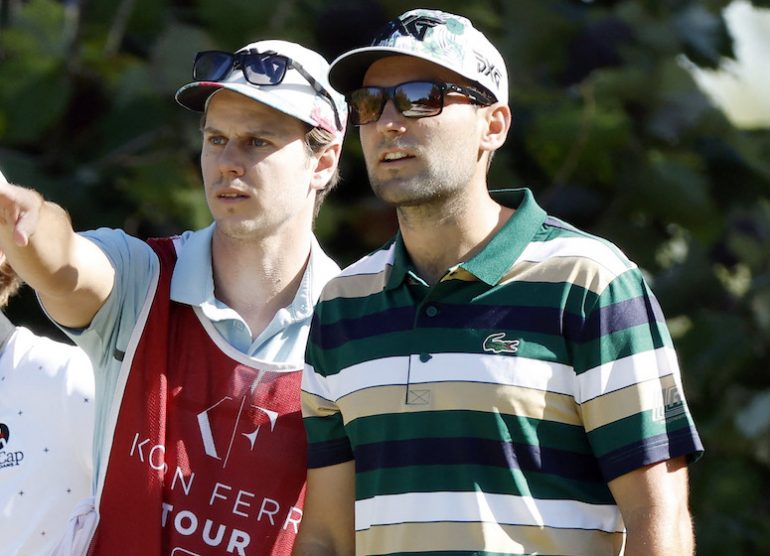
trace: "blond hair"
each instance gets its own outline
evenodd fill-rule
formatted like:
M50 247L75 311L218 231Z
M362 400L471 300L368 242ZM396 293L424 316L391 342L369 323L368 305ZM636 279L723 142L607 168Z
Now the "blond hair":
M23 282L6 260L3 260L0 264L0 309L4 309L7 305L10 299L19 289Z

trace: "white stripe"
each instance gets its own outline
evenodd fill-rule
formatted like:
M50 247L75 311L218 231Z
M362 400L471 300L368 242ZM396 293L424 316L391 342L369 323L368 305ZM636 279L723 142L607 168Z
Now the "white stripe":
M315 372L315 370L310 364L305 364L302 377L301 388L302 391L322 398L330 401L334 401L331 396L327 388L327 380L321 375Z
M673 373L676 383L679 384L679 369L675 351L669 347L663 347L658 349L639 353L620 359L600 365L581 374L577 377L578 389L576 396L577 403L581 404L604 394L611 392L639 383L660 378Z
M363 389L379 386L406 384L407 378L408 356L377 359L349 367L336 374L324 378L314 372L314 381L309 378L305 381L303 376L303 389L308 392L336 402L342 397L353 392ZM306 372L306 376L311 373Z
M616 505L597 505L567 500L537 500L527 497L479 492L437 492L433 493L413 493L379 496L355 502L355 526L357 531L367 530L373 526L406 523L457 522L480 522L544 527L587 529L616 532L625 530L619 511Z
M637 266L634 263L625 258L619 250L614 250L604 242L587 237L569 237L540 242L530 242L518 260L534 262L540 262L553 257L580 257L590 259L608 270L615 277Z
M411 372L411 383L426 383L444 381L464 381L490 383L524 387L564 394L573 395L576 387L574 373L571 366L528 358L499 355L463 354L437 354L425 363L420 363L418 357L414 355Z
M386 250L379 250L353 263L344 269L339 275L339 277L345 277L359 275L376 274L383 271L388 265L392 266L394 259L394 251L395 243Z
M575 374L570 366L521 357L473 354L436 354L423 363L418 355L412 355L411 371L409 367L409 356L383 358L365 362L347 368L336 374L326 377L325 386L319 382L319 377L306 371L306 379L302 387L306 391L334 401L359 390L381 386L457 381L489 383L524 387L574 396L576 389Z

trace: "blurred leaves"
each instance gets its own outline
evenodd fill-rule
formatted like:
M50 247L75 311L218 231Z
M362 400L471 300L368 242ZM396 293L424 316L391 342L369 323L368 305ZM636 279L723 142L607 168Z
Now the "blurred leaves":
M733 54L732 42L720 12L727 0L616 0L597 2L576 0L444 1L425 4L470 16L500 49L509 65L513 126L505 146L497 153L489 176L492 188L529 186L549 212L617 243L646 273L670 321L690 405L708 451L692 469L692 500L700 556L770 553L769 393L770 389L770 130L736 130L697 88L685 67L692 63L711 69ZM143 237L205 226L211 220L200 188L198 114L181 109L173 100L174 91L188 80L195 51L213 48L234 49L258 39L279 38L298 41L331 57L362 44L389 18L415 6L407 0L291 0L270 3L241 0L0 0L0 165L11 180L40 188L48 197L67 206L78 229L102 226L122 227ZM342 163L343 183L330 194L316 224L320 240L344 266L385 241L395 229L394 213L371 196L356 131L346 137ZM49 332L31 296L21 296L11 307L17 318ZM770 8L768 0L753 3Z

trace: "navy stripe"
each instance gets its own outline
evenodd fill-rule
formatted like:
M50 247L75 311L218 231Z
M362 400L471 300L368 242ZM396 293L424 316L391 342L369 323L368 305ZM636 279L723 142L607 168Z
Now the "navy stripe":
M412 329L414 321L415 307L408 306L354 318L341 320L333 324L324 325L316 321L311 329L311 340L314 344L322 349L335 349L351 341L365 339L380 335Z
M642 325L648 326L652 323L663 323L664 319L659 305L654 297L645 296L626 300L602 308L592 313L586 320L579 341L584 342L589 342L619 331Z
M606 481L608 482L620 476L643 466L681 456L694 456L694 460L704 450L696 429L692 426L687 426L679 429L651 437L622 447L599 458L599 463Z
M563 308L522 306L431 304L440 310L434 317L420 315L419 326L423 328L472 329L508 330L571 338L575 338L580 342L589 342L613 333L653 322L664 323L664 318L657 300L651 296L642 296L613 304L593 312L585 321L579 316L564 312ZM311 341L322 349L333 349L352 341L367 339L378 335L412 330L415 324L415 307L400 307L352 319L344 319L332 324L323 325L316 321L311 330Z
M356 469L358 473L371 471L381 468L440 465L480 465L547 473L570 479L588 481L602 481L602 474L593 455L585 455L552 448L546 448L524 444L476 438L461 437L457 438L426 438L384 442L360 445L355 448Z
M418 326L427 329L443 328L450 329L472 329L511 330L556 336L564 335L564 326L579 329L583 321L578 317L564 313L560 308L521 306L433 304L429 306L439 308L439 313L431 317L421 315ZM333 349L352 341L370 339L382 334L410 331L415 327L415 310L412 306L382 312L353 319L344 319L332 324L323 325L316 321L311 329L311 342L322 349Z
M307 450L307 464L308 468L319 468L349 461L353 459L353 453L347 438L341 438L309 444Z
M436 305L440 312L435 317L421 317L420 325L427 328L444 328L504 329L552 335L561 335L563 312L561 308L504 305Z

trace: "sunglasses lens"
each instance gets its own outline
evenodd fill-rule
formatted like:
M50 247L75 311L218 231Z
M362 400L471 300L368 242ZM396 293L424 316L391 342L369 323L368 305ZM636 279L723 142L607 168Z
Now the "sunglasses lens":
M434 116L440 113L443 107L443 89L440 83L416 81L402 84L391 88L385 87L367 87L355 90L349 95L349 100L351 121L353 125L364 125L379 120L388 99L392 99L399 112L406 117L415 118Z
M260 85L273 85L282 82L288 66L288 60L285 56L254 54L246 54L241 58L241 62L247 81L253 84Z
M427 82L411 82L400 85L396 89L394 95L394 101L399 111L406 117L419 118L437 115L441 112L443 105L443 93L441 88L437 83Z
M232 54L225 52L209 51L199 53L195 60L193 68L193 79L197 81L219 81L225 78L232 67L234 58Z
M354 125L364 125L378 120L387 99L386 92L382 88L374 87L368 87L355 90L350 94L349 101L351 123Z

